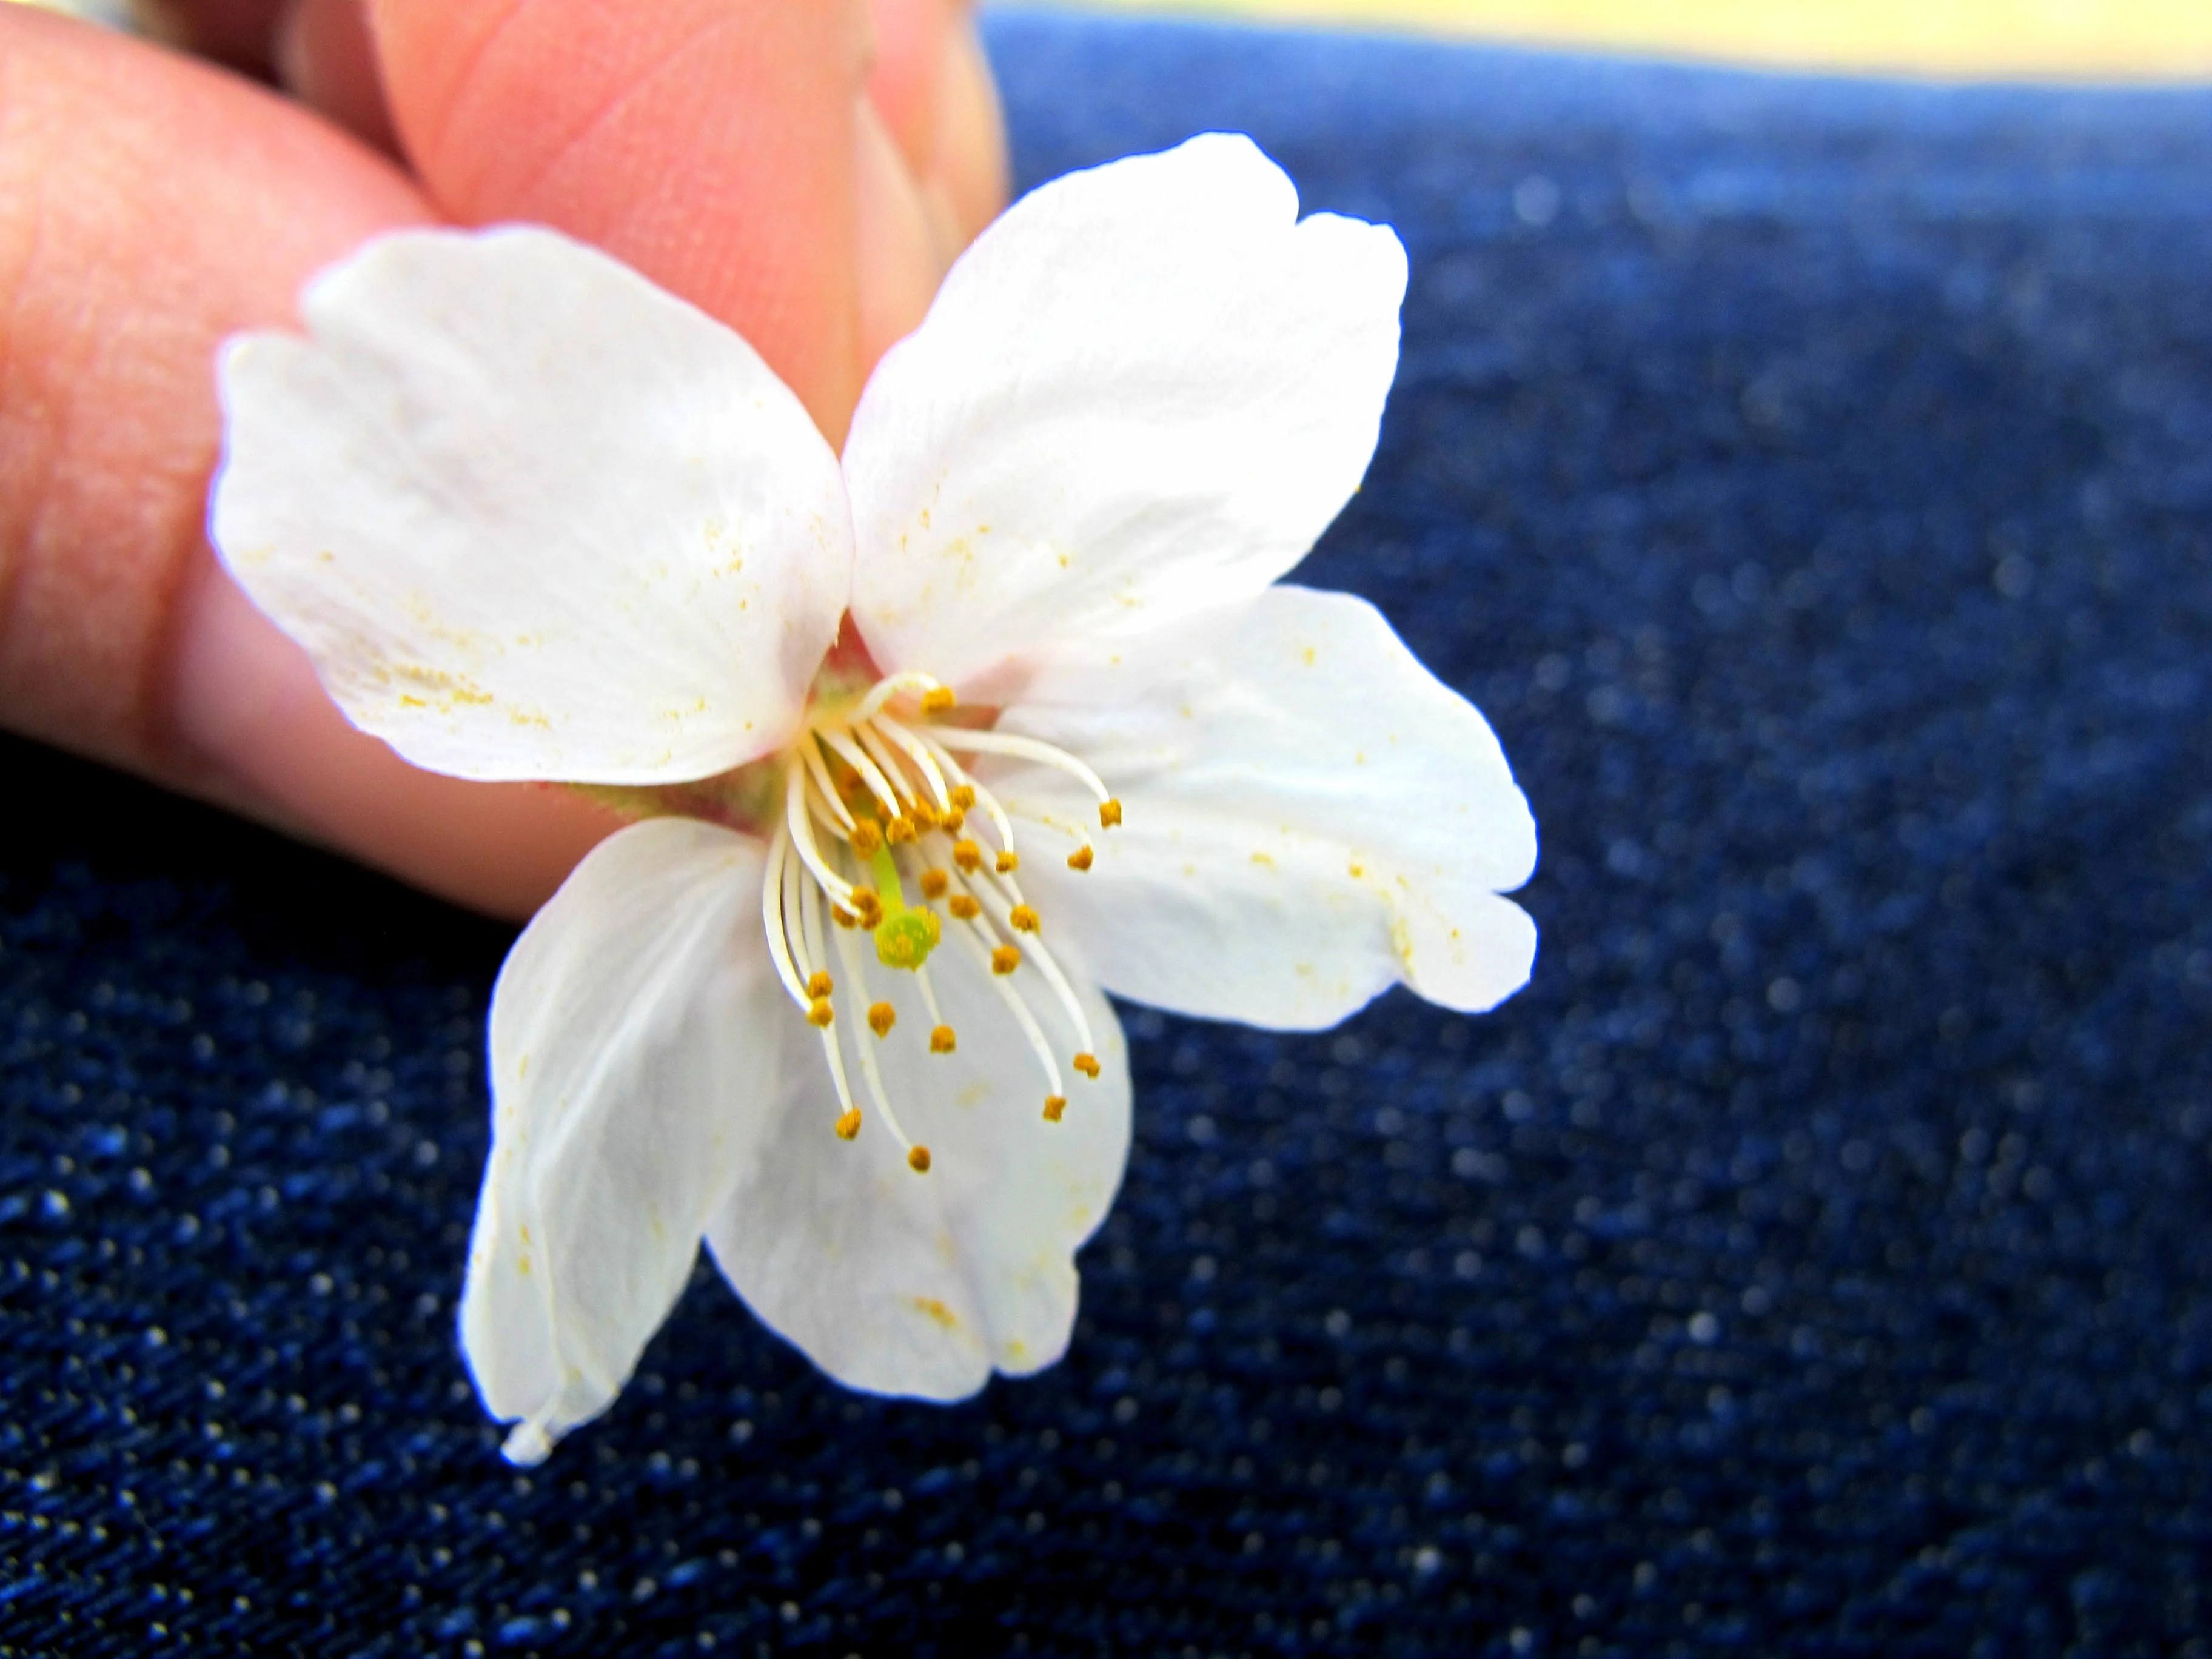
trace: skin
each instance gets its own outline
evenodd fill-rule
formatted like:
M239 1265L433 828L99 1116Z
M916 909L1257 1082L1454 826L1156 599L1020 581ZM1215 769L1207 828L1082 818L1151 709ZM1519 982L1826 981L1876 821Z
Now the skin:
M111 34L23 7L0 5L0 723L327 845L460 902L516 919L532 912L617 819L564 789L471 783L419 772L349 725L323 695L304 656L246 603L204 543L205 494L221 438L211 365L222 339L241 329L296 325L295 296L307 278L380 232L420 222L543 222L600 246L743 332L799 396L836 445L875 358L919 321L949 261L1003 204L1007 185L999 108L965 0L171 0L149 15L164 46Z

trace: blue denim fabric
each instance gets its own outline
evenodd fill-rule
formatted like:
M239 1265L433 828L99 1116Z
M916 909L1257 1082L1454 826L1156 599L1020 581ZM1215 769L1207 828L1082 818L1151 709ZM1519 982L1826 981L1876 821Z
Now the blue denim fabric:
M2212 1644L2212 95L1859 86L1466 49L1004 14L990 25L1024 181L1218 125L1253 131L1315 205L1390 221L1413 254L1404 362L1370 482L1302 574L1368 595L1496 723L1543 826L1535 981L1497 1017L1469 1021L1394 994L1335 1033L1272 1036L1133 1011L1137 1145L1120 1206L1084 1257L1083 1318L1064 1364L950 1410L854 1397L822 1381L703 1272L617 1409L526 1476L501 1464L454 1348L453 1310L486 1129L480 1027L505 935L333 862L22 744L10 745L0 884L0 1653L422 1654L2207 1654Z

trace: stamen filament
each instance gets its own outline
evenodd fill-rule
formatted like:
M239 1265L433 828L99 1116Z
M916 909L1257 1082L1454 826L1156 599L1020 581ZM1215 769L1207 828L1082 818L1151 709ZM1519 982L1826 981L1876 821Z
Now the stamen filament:
M908 811L909 804L918 798L920 792L913 784L908 768L893 747L882 738L872 722L853 726L851 734L876 762L900 799L900 811L903 813Z
M787 829L779 825L770 847L762 886L763 923L772 959L789 994L804 1012L811 1008L812 1000L791 957L786 924L785 899L785 869L789 860L790 844Z
M890 817L898 817L902 810L895 789L873 761L854 741L849 735L818 727L816 735L857 772Z
M939 727L939 740L956 749L1012 756L1055 768L1083 782L1103 803L1113 799L1112 793L1097 775L1078 757L1042 741L1014 734L957 726Z
M810 731L798 746L809 775L846 832L849 833L854 828L855 820L836 789L835 782L821 754L814 733Z
M928 782L940 813L953 810L947 780L927 745L900 721L887 714L877 716L870 722L872 727L908 755Z
M817 877L823 887L848 909L853 908L852 887L827 864L817 848L813 836L810 817L803 804L805 781L802 763L794 757L787 769L786 821L793 845L807 868Z
M878 682L847 716L855 725L871 719L895 696L910 691L922 696L944 689L942 684L933 676L917 672L908 672L890 676Z
M916 1146L902 1127L891 1107L872 1046L855 1037L861 1070L871 1096L893 1138L911 1158ZM870 998L859 951L849 931L837 934L837 947L860 1004L866 1006Z
M1091 1027L1070 983L1038 933L1024 933L1023 944L1024 961L1036 965L1053 990L1078 1037L1079 1052L1091 1053L1097 1049ZM1013 932L1011 906L1006 904L1003 896L988 889L983 897L990 905L993 919L1010 933Z
M993 987L1022 1029L1043 1070L1048 1083L1048 1094L1061 1094L1063 1087L1058 1065L1050 1046L1027 1004L1006 980L994 973L985 945L969 933L970 928L985 941L994 937L980 918L968 927L952 929L985 979Z

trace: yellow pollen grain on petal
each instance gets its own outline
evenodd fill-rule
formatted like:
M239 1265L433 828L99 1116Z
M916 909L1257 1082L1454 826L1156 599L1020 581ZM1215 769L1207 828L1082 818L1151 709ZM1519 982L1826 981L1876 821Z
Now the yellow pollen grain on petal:
M996 854L995 866L998 872L1002 874L1012 873L1018 868L1019 863L1018 854L1010 850L1002 850Z
M973 873L980 869L981 860L981 849L975 841L963 839L957 842L953 848L954 863L963 872Z
M937 714L950 711L957 704L955 694L949 687L938 686L926 692L920 702L925 714Z
M952 787L949 792L952 805L963 811L973 809L976 803L976 790L971 785L961 784Z
M808 994L811 998L820 999L827 998L832 994L834 988L834 982L830 975L823 970L817 970L811 975L806 987Z
M954 894L948 901L948 910L957 920L974 921L981 913L980 902L969 894Z
M916 839L917 829L915 822L908 817L902 816L889 822L884 828L884 840L893 845L910 843Z
M1022 952L1012 945L1001 945L992 951L991 963L994 973L1001 975L1010 975L1018 968L1022 960Z
M879 1038L886 1037L896 1024L896 1009L888 1002L878 1002L870 1007L867 1017L870 1027Z
M933 1297L919 1297L912 1298L915 1309L947 1330L957 1328L958 1319L944 1303Z
M939 868L929 868L923 872L920 878L921 890L926 900L943 899L949 888L950 878L948 872Z
M1079 872L1091 870L1094 862L1094 853L1092 848L1086 844L1068 855L1066 861L1068 866Z
M854 851L863 856L872 854L882 843L882 833L874 820L864 817L857 820L848 839Z
M930 1170L932 1160L927 1146L917 1145L909 1150L907 1159L909 1168L917 1174L926 1173Z
M1076 1054L1072 1062L1075 1070L1090 1079L1095 1079L1100 1075L1101 1065L1095 1054L1086 1052Z
M953 806L940 815L938 826L949 835L957 835L964 828L965 814L958 806Z
M834 1021L834 1013L831 1003L827 996L816 998L811 1003L806 1017L811 1024L817 1028L827 1029Z
M1008 916L1009 924L1017 931L1034 933L1041 932L1041 921L1036 911L1026 904L1013 906Z
M1045 1121L1056 1123L1061 1121L1067 1103L1065 1097L1058 1095L1049 1095L1045 1098L1042 1115Z
M837 1120L835 1127L836 1134L844 1140L850 1141L856 1138L861 1126L861 1115L858 1108L852 1108L844 1112Z
M930 1041L931 1051L935 1054L948 1054L955 1052L957 1045L956 1034L953 1028L947 1024L939 1024L933 1030Z
M1120 826L1123 820L1123 807L1118 799L1109 799L1100 804L1098 811L1102 828L1111 828Z

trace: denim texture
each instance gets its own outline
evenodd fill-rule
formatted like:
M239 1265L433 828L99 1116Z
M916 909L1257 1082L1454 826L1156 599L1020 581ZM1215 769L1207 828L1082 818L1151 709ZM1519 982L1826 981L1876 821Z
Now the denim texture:
M1059 1368L949 1409L854 1397L817 1376L702 1270L617 1407L527 1475L503 1466L455 1349L453 1310L486 1131L481 1025L506 934L326 859L23 744L8 744L0 911L0 1653L1251 1655L2212 1654L2212 94L1859 85L1390 41L1000 13L988 21L1024 182L1218 126L1251 131L1318 207L1389 221L1413 256L1402 366L1370 480L1299 578L1365 594L1496 724L1542 827L1534 982L1494 1018L1462 1019L1395 993L1335 1032L1275 1036L1131 1010L1136 1146L1119 1206L1084 1255L1079 1331Z

